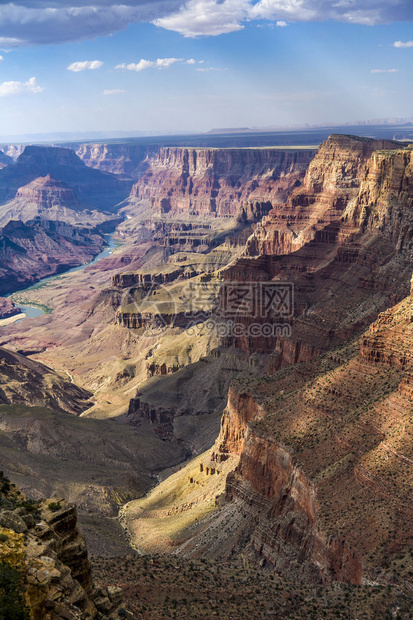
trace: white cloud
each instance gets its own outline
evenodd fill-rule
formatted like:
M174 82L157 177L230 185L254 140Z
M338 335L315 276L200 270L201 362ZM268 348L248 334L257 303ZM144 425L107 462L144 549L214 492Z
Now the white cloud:
M371 72L372 74L387 73L395 73L401 71L398 69L372 69Z
M392 45L396 48L408 48L413 47L413 41L401 42L403 41L397 41Z
M4 58L2 58L4 57L0 55L0 64L2 62Z
M192 58L190 60L189 58L186 62L186 64L190 64L191 65L196 64L196 60Z
M92 61L85 61L75 62L71 64L67 67L67 69L73 72L80 72L86 70L94 70L99 68L102 67L104 63L101 61L96 60Z
M195 37L205 35L214 36L226 33L237 31L243 28L241 21L247 18L250 7L251 9L249 0L225 0L220 2L219 0L191 0L178 11L178 12L167 17L154 20L154 25L170 30L175 31L186 37Z
M22 94L34 94L39 93L43 91L42 87L36 84L36 78L32 76L27 82L11 81L7 81L0 84L0 97Z
M165 58L161 59L157 59L156 63L156 67L161 68L167 68L173 64L177 62L182 62L183 60L184 59L172 58Z
M288 23L286 21L280 20L276 22L276 26L279 27L287 27L288 25Z
M107 96L109 95L113 95L125 93L128 91L121 89L106 89L103 91L103 95Z
M151 61L142 59L137 63L128 63L130 64L123 63L116 66L115 69L127 70L140 72L146 69L153 68L157 68L161 69L163 68L167 68L174 64L178 62L183 62L183 59L175 58L162 58L155 61Z

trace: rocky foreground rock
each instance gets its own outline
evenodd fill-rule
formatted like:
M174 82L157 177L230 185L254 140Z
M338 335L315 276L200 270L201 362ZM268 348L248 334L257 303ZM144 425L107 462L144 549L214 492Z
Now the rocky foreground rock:
M94 587L90 564L84 539L77 526L76 507L59 498L40 502L29 501L0 473L0 571L4 574L14 574L19 577L15 587L8 592L9 601L15 601L15 614L19 608L26 608L30 618L46 620L82 620L88 618L97 620L127 618L133 617L122 605L122 591L116 586L104 588Z

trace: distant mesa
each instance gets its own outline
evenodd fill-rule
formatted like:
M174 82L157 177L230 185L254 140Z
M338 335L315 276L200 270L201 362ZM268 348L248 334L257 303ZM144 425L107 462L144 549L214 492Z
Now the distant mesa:
M63 182L52 178L50 174L43 177L38 177L31 182L24 186L19 188L16 194L16 199L25 199L38 205L44 208L50 208L54 206L64 205L65 207L73 209L81 209L80 202L76 195L76 193Z
M85 164L77 156L73 150L66 148L29 145L24 150L22 154L17 158L16 163L31 166L42 167L45 165L51 164L54 166L67 166L71 168L86 168Z

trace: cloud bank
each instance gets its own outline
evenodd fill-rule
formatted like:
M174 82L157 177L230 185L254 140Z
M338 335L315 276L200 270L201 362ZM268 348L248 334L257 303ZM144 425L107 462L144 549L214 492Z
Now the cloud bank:
M238 31L243 28L245 20L272 20L279 25L296 21L315 21L336 20L350 23L371 25L396 21L413 21L413 2L409 0L177 0L88 0L51 0L17 0L10 2L0 1L0 46L5 47L59 43L112 34L127 27L130 23L151 22L160 27L175 31L187 37L211 36ZM410 47L401 42L399 47Z

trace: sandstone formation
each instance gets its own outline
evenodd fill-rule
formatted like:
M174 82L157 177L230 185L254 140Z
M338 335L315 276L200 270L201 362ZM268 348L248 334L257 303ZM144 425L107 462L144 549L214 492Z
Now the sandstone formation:
M263 255L286 254L297 250L305 244L315 238L316 232L339 220L349 201L357 196L371 156L374 151L385 149L398 149L399 143L340 135L333 135L320 145L316 155L309 165L302 186L294 191L285 204L276 205L271 212L256 229L247 244L246 254L252 256Z
M82 620L88 618L117 620L115 619L133 617L122 605L122 591L114 586L104 589L94 587L85 541L77 526L77 518L76 507L60 499L47 500L42 502L30 502L1 474L0 507L8 506L0 512L0 559L3 563L2 570L6 567L20 576L19 593L13 592L13 596L19 595L28 609L31 618L46 620Z
M74 191L69 188L65 183L55 180L49 174L45 177L40 177L29 184L19 189L16 194L16 198L23 198L36 203L41 207L50 208L57 204L58 205L63 203L69 208L77 210L80 209L80 204Z
M250 203L280 203L295 185L299 185L314 154L312 150L244 149L203 149L162 147L158 154L148 159L149 168L142 178L133 186L130 201L148 201L156 212L163 214L168 213L225 217L237 215L241 205Z
M225 279L234 286L238 281L291 282L294 287L294 319L283 319L278 316L261 318L240 316L237 320L245 326L244 335L229 340L245 350L272 353L274 368L310 359L366 327L380 311L402 299L407 294L411 257L409 236L412 229L409 184L411 151L398 149L391 143L391 150L383 151L381 142L358 140L352 137L332 136L320 149L311 165L304 186L292 194L286 205L286 215L297 206L301 213L291 225L278 224L263 244L257 242L260 231L270 227L270 215L247 242L247 251L255 244L261 255L255 259L243 258L228 269ZM269 337L251 337L248 325L258 321L289 325L291 337L284 337L281 331ZM382 176L377 174L377 162L381 162Z

